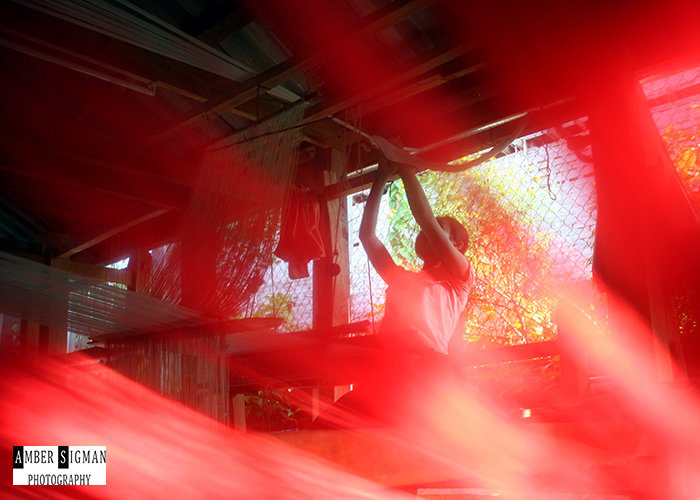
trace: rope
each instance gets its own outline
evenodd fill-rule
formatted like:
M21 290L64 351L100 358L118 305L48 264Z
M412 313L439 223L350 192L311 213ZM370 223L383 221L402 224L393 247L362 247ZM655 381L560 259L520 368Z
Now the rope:
M529 120L526 114L510 135L499 144L495 146L489 151L478 158L462 164L449 164L425 160L398 147L382 137L375 135L371 137L372 143L382 151L382 152L389 160L412 166L418 170L430 170L448 172L460 172L474 167L497 155L511 145L514 140L518 138L525 128Z

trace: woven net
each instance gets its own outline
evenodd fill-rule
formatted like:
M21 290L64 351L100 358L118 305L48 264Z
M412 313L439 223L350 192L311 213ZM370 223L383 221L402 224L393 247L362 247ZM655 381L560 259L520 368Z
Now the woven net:
M272 261L272 256L285 192L294 176L295 150L300 129L295 127L303 116L304 106L296 106L238 134L231 139L232 148L215 149L206 153L192 197L187 208L175 243L159 249L154 255L153 295L170 302L176 302L220 318L231 318L240 315Z

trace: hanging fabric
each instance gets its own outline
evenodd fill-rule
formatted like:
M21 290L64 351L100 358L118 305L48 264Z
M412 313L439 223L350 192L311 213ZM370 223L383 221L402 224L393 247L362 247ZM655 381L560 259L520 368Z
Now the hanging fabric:
M290 279L297 279L309 277L308 262L325 256L325 249L319 228L320 218L320 205L318 196L306 188L297 185L290 187L289 200L282 213L280 240L274 254L289 264L288 274Z

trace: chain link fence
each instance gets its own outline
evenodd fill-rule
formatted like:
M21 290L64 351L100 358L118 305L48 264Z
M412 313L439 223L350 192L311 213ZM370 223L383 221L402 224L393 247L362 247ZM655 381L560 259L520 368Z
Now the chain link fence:
M271 317L283 318L284 322L278 330L285 332L308 330L312 328L313 322L313 262L308 264L309 277L297 279L289 279L288 264L277 257L273 257L273 265L268 269L263 278L264 283L251 300L246 316Z
M477 274L465 325L465 337L473 343L500 345L528 342L553 338L555 330L552 323L551 310L554 304L552 293L557 286L577 286L592 294L591 265L596 212L592 165L589 158L590 152L579 146L576 151L569 145L575 135L578 141L587 134L586 119L564 125L559 131L547 130L518 140L501 155L466 172L443 174L428 172L419 176L437 215L451 215L461 221L470 233L471 243L467 255L476 269ZM385 286L368 263L358 238L364 195L356 195L350 204L353 287L352 291L353 319L381 318ZM405 252L418 233L414 223L401 220L401 208L405 202L399 180L397 189L392 186L384 196L379 232L397 261L409 267L421 267L413 252ZM400 233L403 238L389 238Z
M670 155L678 170L680 178L696 211L700 210L700 165L697 160L700 152L700 68L692 68L672 75L643 82L643 88L656 124L669 150Z
M587 119L583 118L519 139L499 156L463 173L450 174L424 173L419 176L437 214L454 216L466 226L471 236L471 247L467 254L477 271L477 281L473 290L465 325L465 338L476 346L516 344L554 338L556 330L553 317L556 290L572 288L589 303L588 313L597 321L605 322L605 302L594 286L592 278L592 261L596 219L595 185ZM700 207L700 178L697 167L698 144L700 140L700 70L693 69L643 83L653 115L692 200ZM376 326L383 315L386 286L368 262L358 236L367 191L347 197L351 284L350 297L350 321L369 320ZM313 314L312 279L289 280L285 263L277 260L267 275L252 307L256 315L273 312L286 318L282 330L311 329ZM399 180L388 188L382 199L377 232L398 262L409 267L420 268L420 263L410 248L418 229L401 210L406 207ZM492 145L484 144L485 151Z

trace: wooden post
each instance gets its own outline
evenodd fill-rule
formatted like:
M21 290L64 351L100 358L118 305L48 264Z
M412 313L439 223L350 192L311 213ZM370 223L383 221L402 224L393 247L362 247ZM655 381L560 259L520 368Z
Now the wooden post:
M68 338L68 318L69 298L67 293L61 298L61 302L58 304L52 302L48 305L49 309L47 312L47 316L55 318L60 316L62 324L58 327L55 325L39 325L38 329L39 333L39 351L51 356L64 354L67 352ZM45 265L52 266L52 259L48 255L44 260Z
M696 286L700 272L700 228L649 109L640 84L632 69L626 46L622 43L597 59L590 78L582 82L582 96L588 104L598 206L593 272L604 282L608 293L611 318L616 315L615 307L622 306L619 313L625 315L629 306L655 335L640 334L634 340L651 360L655 359L658 380L668 380L674 377L669 349L672 345L678 349L678 360L682 357L673 318L672 294L676 290L689 284Z
M144 295L150 295L151 291L152 257L150 253L143 249L139 249L130 256L129 264L128 268L131 273L131 280L128 289Z
M246 432L245 400L244 394L235 394L231 399L231 403L233 415L233 421L235 430L241 432Z
M314 420L322 413L333 403L337 400L336 395L336 387L321 386L323 387L316 387L311 390L311 406L312 420Z
M320 329L347 324L350 318L350 277L347 199L343 196L332 200L321 199L321 233L326 251L326 256L313 262L313 299L314 315L313 325L315 329ZM317 187L320 193L323 187L337 183L345 170L346 154L336 150L317 147L315 156L317 177L320 181ZM311 395L311 411L313 421L329 405L338 399L338 394L344 394L347 390L329 387L312 388Z
M557 342L559 350L562 389L565 396L570 397L580 396L590 392L590 373L589 362L584 349L581 348L572 334L572 329L576 328L577 324L585 324L586 319L582 317L580 319L564 315L555 311L555 317L557 329ZM569 308L572 312L574 308Z
M651 327L654 334L653 345L658 381L668 381L687 378L687 371L684 354L681 345L678 320L671 291L667 289L662 279L658 261L651 261L648 266L647 273L649 277L648 282Z
M321 232L326 250L326 256L313 262L314 329L320 329L349 323L349 255L346 198L340 198L321 202ZM324 186L336 183L344 169L345 155L337 150L317 148L316 155L316 164Z

